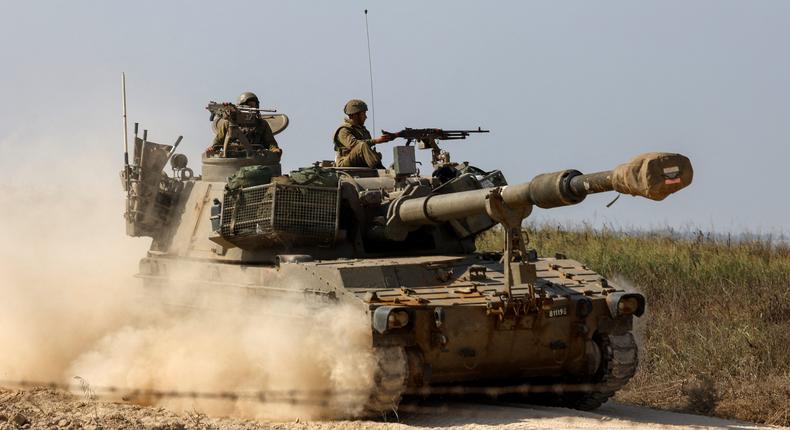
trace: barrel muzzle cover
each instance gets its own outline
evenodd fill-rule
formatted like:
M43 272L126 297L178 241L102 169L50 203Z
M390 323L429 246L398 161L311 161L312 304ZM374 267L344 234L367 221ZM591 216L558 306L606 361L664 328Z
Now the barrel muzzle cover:
M612 177L612 183L615 191L625 194L640 196L659 201L691 184L693 177L693 170L690 160L681 154L656 152L642 154L615 168Z

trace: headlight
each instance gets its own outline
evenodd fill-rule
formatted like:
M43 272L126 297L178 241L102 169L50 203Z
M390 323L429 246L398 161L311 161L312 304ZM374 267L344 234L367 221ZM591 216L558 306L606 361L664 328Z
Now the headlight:
M629 315L634 314L637 310L639 306L639 302L636 297L624 297L619 301L618 306L618 312L622 315Z
M402 307L388 306L382 306L377 308L373 311L372 322L374 330L380 334L384 334L389 331L405 327L409 324L410 318L410 311L407 309Z
M606 301L611 313L612 317L626 316L633 315L639 317L644 313L645 307L645 299L643 295L636 293L615 292L617 293L611 293L606 296Z
M409 317L408 313L404 310L399 310L391 312L388 316L387 321L387 329L396 329L401 328L407 325L409 321Z

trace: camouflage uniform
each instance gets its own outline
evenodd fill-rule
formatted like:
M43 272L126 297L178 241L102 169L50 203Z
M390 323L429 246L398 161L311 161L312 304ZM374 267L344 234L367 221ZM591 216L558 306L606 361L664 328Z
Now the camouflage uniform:
M271 128L266 120L259 118L257 124L253 126L239 126L239 130L244 134L251 145L258 145L266 149L270 150L274 148L279 148L272 132ZM228 128L229 123L227 119L219 118L215 120L214 128L215 130L215 136L213 142L214 147L222 148Z
M333 137L336 154L336 165L339 167L358 167L383 168L381 161L382 155L373 148L373 140L369 131L363 126L358 126L353 124L350 119L346 119L336 130Z

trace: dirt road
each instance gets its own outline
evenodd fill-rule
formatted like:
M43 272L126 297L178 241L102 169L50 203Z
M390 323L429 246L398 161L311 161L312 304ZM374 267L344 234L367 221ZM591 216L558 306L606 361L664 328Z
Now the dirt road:
M575 429L586 430L609 429L721 429L738 430L779 428L707 417L661 411L610 402L595 412L583 412L568 409L526 405L484 404L461 402L429 402L404 404L399 415L400 422L354 421L270 422L208 417L196 410L179 415L165 409L122 403L102 402L48 389L18 390L0 389L0 429L88 429L181 430L192 429L241 430L265 429L288 430L318 429L326 430L367 429L464 429L473 430L502 429Z

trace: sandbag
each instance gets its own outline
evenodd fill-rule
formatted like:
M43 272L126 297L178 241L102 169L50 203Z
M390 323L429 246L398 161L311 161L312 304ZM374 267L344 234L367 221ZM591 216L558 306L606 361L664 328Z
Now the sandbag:
M302 168L295 171L290 172L289 177L294 184L306 186L325 187L338 187L339 177L336 171L332 169L327 169L315 166Z
M674 153L653 152L639 155L628 162L620 165L614 169L612 177L613 188L620 193L644 197L658 201L663 200L669 195L691 184L693 177L693 170L690 160L683 155Z
M241 168L233 175L229 177L226 187L226 190L231 191L240 190L240 189L254 186L267 184L271 182L273 175L272 169L268 166L255 165L253 166L246 166Z

